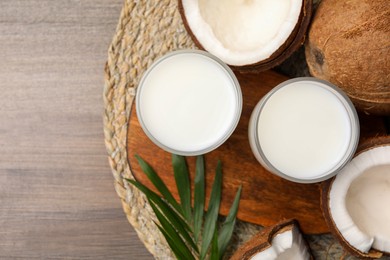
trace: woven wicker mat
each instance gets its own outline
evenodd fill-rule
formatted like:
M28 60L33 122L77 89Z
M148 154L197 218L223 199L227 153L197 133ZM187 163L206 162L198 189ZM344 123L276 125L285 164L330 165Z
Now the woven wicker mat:
M104 115L104 126L105 142L109 157L109 161L115 181L115 189L122 202L123 208L128 220L137 232L140 239L154 256L159 259L168 259L173 257L164 239L153 222L155 216L145 198L139 191L123 181L124 177L133 178L127 162L126 144L127 126L131 106L134 100L135 90L142 74L155 59L172 50L190 48L195 48L194 44L184 29L177 6L177 0L126 0L122 10L116 32L108 51L108 59L105 70L104 104L105 108ZM316 259L339 259L347 256L337 242L329 235L307 236ZM228 249L227 256L231 253L241 244L262 228L252 224L238 221L230 248Z

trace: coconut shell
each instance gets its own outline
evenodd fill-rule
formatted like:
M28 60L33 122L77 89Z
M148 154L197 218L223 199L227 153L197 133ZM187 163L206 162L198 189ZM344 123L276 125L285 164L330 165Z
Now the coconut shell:
M273 238L277 235L293 229L295 225L299 228L298 222L295 220L288 220L279 223L273 226L265 228L260 232L254 236L242 246L238 249L230 259L231 260L244 260L251 259L252 256L272 246L272 242ZM305 243L311 257L310 259L313 259L310 250L308 243L303 239Z
M348 1L330 0L322 0L314 17L309 32L308 42L306 44L306 58L310 72L314 76L329 81L343 89L351 99L357 109L368 114L390 115L390 54L389 50L390 38L390 5L388 0L352 0Z
M357 154L356 152L355 157L360 154L371 149L376 148L374 147L385 146L390 145L390 135L384 135L380 136L376 136L371 138L369 138L360 143L357 149Z
M387 130L384 117L371 115L367 115L361 112L359 113L358 111L358 115L360 124L360 133L359 144L358 149L362 149L362 145L368 143L366 142L371 142L376 139L374 138L377 137L386 136L388 130Z
M289 37L284 44L277 49L268 59L260 61L256 63L239 66L233 66L229 65L233 70L245 72L250 71L254 71L258 72L267 70L272 68L280 64L288 58L294 52L302 45L303 45L306 39L306 33L308 29L311 18L312 10L312 0L303 0L303 2L299 19L293 31ZM205 50L192 31L187 21L185 11L183 7L182 0L179 0L179 11L181 15L184 25L187 31L198 48Z
M330 190L335 179L334 177L324 182L321 185L321 207L324 218L331 232L338 240L343 247L349 252L353 255L363 259L376 259L380 258L385 254L389 254L386 252L382 252L372 249L367 253L362 252L358 250L348 243L338 230L332 218L329 205L329 198ZM368 139L361 143L358 148L355 156L359 155L359 154L379 146L390 145L390 136L388 135L386 136L379 136Z

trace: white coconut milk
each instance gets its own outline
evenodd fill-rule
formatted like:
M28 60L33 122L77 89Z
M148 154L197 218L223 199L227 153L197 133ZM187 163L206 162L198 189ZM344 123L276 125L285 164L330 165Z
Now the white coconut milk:
M260 103L252 116L250 133L251 147L259 161L270 170L288 179L300 182L311 182L322 178L331 173L351 157L356 146L359 131L357 118L353 108L338 91L323 82L309 78L303 78L290 81L267 95Z
M285 231L282 233L276 235L272 240L270 247L258 253L250 258L250 260L262 260L266 259L285 260L305 260L310 259L310 254L301 234L295 226L294 229Z
M168 151L184 155L193 155L206 152L217 147L230 136L238 122L242 105L242 99L237 80L228 67L212 56L204 52L196 51L180 51L172 53L156 62L148 71L141 82L137 94L137 113L143 128L150 138L158 145Z

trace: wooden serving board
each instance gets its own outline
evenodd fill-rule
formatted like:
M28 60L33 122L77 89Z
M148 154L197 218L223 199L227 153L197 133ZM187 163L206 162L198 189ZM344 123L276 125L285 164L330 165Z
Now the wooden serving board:
M272 71L267 71L257 74L236 74L241 86L243 94L243 109L240 121L233 135L220 147L205 156L206 166L206 192L208 201L213 181L215 168L219 159L223 164L223 192L220 212L223 216L227 214L239 185L243 186L241 199L238 214L238 218L245 221L265 226L273 225L283 220L293 218L298 220L303 231L310 234L315 234L329 232L320 209L320 195L319 184L298 184L285 180L270 173L259 164L251 152L247 135L249 118L255 105L265 94L278 84L289 78ZM134 105L133 105L129 121L127 143L128 159L132 172L136 179L156 191L141 170L134 157L135 153L139 155L153 167L177 199L179 198L174 180L170 153L164 151L152 143L144 133L138 121ZM190 156L187 160L191 173L191 180L194 180L195 158Z

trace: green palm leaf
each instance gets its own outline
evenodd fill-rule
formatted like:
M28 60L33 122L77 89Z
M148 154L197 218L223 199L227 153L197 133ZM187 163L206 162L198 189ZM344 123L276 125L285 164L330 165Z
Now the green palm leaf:
M143 160L140 156L136 155L135 156L136 158L143 171L156 188L167 201L180 213L182 213L182 210L180 206L174 198L164 183L161 179L155 172L151 166Z
M193 258L194 258L190 250L177 232L174 228L174 224L169 222L163 215L161 212L151 200L149 200L149 202L152 208L156 215L156 216L160 223L162 228L166 231L166 233L172 240L178 248L182 254L188 257L191 256L193 260ZM192 239L190 239L190 246L195 250L197 250L197 246L192 242Z
M184 157L178 155L172 154L172 162L174 173L177 189L179 194L184 218L191 224L191 191L189 178L189 174L188 169Z
M162 211L164 215L168 218L170 222L175 224L177 230L182 233L184 237L190 236L189 235L187 231L190 231L190 228L184 220L168 205L166 201L165 201L154 192L147 188L147 187L140 183L130 179L125 179L132 184L145 194L147 198L155 203Z
M220 233L218 237L218 250L221 256L224 253L230 240L233 233L234 228L236 220L237 211L238 211L239 202L241 194L242 186L240 186L236 194L235 198L231 207L229 211L229 213L221 229Z
M222 170L222 165L220 161L218 161L216 172L212 189L210 197L209 204L207 212L205 219L204 228L203 240L202 241L200 259L204 259L206 255L210 245L213 236L217 221L220 203L221 198Z
M218 244L218 231L216 227L215 229L212 241L210 256L210 260L219 260L220 258L220 254Z
M198 156L196 162L195 188L194 189L194 217L193 219L194 223L193 227L194 233L194 240L198 242L198 239L201 228L203 221L204 208L205 194L205 189L204 166L204 160L203 156Z
M175 179L181 202L180 204L176 201L166 186L150 165L145 162L141 157L137 156L136 157L143 171L149 179L161 194L163 198L142 184L134 180L125 179L146 195L152 208L155 213L158 220L157 226L162 233L173 252L178 259L182 259L189 260L197 258L204 259L208 254L211 259L220 259L228 244L232 235L236 219L241 191L241 186L238 190L228 215L218 235L217 225L219 208L221 199L222 181L222 164L218 161L207 212L204 218L205 190L205 169L203 156L198 156L196 162L196 169L194 185L194 209L191 208L191 191L188 168L184 157L176 155L172 155L172 162ZM197 241L200 236L202 238L202 242ZM192 224L193 229L188 225Z
M192 255L192 258L191 259L191 255L187 255L184 253L182 251L172 239L162 227L155 222L156 225L159 229L161 233L162 233L171 249L177 258L179 260L190 260L195 259Z

